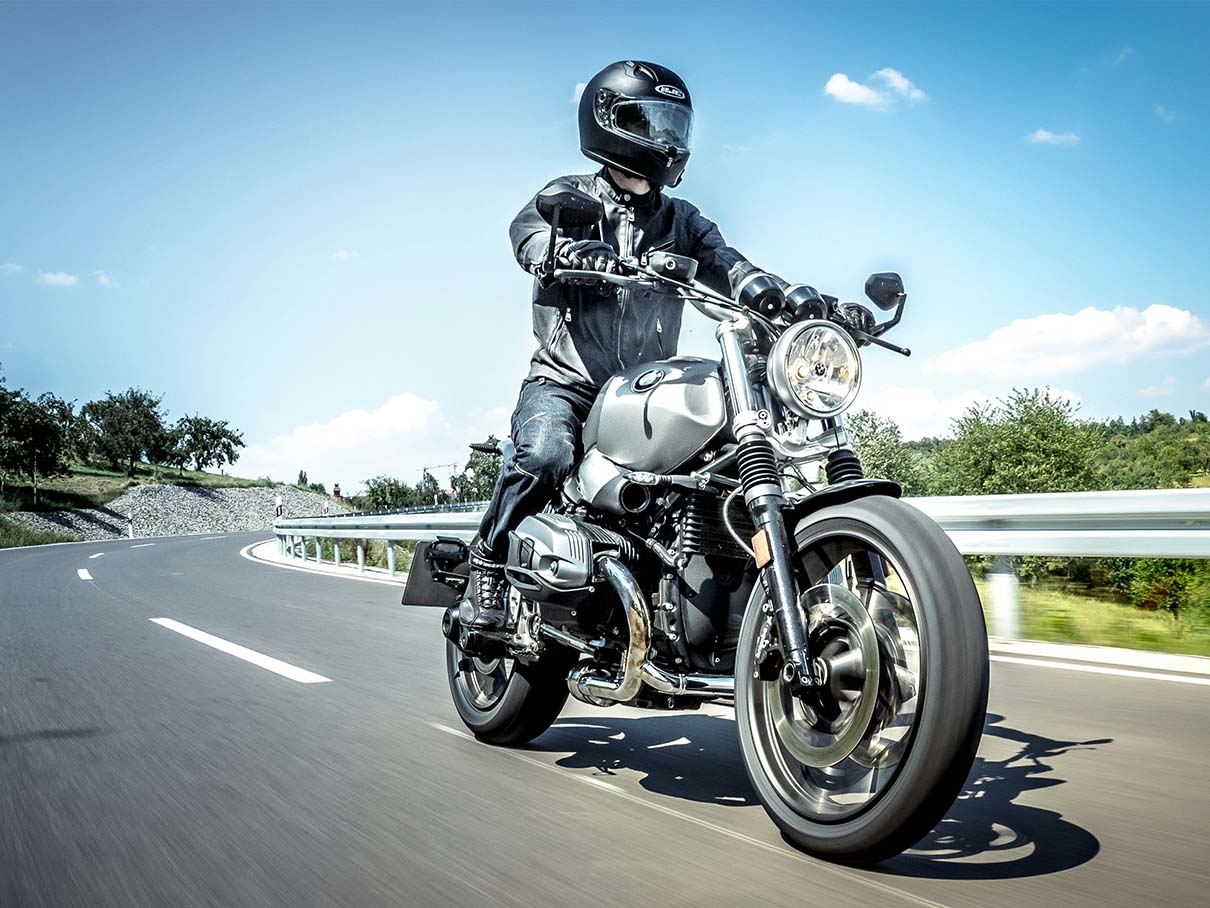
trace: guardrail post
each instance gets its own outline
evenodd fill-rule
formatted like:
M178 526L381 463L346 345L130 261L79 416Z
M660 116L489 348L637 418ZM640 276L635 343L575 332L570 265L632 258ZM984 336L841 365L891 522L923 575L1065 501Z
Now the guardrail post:
M285 540L283 536L277 534L276 539L279 556L285 556Z
M322 564L322 538L316 535L315 540L315 544L316 564Z
M341 565L341 560L340 539L333 539L334 555L334 565L338 567Z
M385 540L389 573L393 577L396 572L396 555L394 545L394 540Z
M998 637L1012 639L1019 639L1019 583L1014 560L1007 556L999 556L995 565L987 575L991 614L992 634Z
M357 538L356 543L358 568L360 572L364 573L365 569L365 540Z

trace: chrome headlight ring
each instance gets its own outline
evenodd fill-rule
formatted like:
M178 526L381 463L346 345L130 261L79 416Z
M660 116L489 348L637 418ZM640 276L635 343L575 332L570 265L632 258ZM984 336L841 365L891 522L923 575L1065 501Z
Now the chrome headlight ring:
M856 344L845 330L826 320L808 320L794 325L787 329L775 343L768 360L768 377L773 390L785 405L800 416L815 419L827 419L843 413L854 401L861 385L861 360Z

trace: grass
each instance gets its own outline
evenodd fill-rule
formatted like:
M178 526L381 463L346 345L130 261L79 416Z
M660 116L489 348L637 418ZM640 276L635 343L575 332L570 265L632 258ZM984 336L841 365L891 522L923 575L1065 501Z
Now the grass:
M28 528L13 521L0 518L0 548L41 545L72 541L72 537L62 534L38 531Z
M24 479L6 483L4 492L0 497L0 511L25 510L49 510L103 507L119 497L132 486L144 484L199 486L218 488L267 486L272 484L265 479L252 480L201 471L182 471L138 463L133 478L127 477L125 470L114 471L100 466L75 464L68 475L47 480L39 486L37 505L33 500L33 489Z
M1167 612L1143 610L1130 605L1078 592L1058 582L1020 585L1020 633L1023 638L1042 641L1118 647L1142 650L1210 656L1210 623L1194 618L1177 621ZM989 618L990 599L986 582L976 577L975 582Z
M366 565L386 569L388 565L386 550L386 542L381 540L369 540L366 552ZM401 574L410 571L416 546L416 542L395 542L396 558L396 571ZM356 565L357 559L355 539L339 540L342 564ZM321 539L322 557L325 562L332 563L334 559L334 539ZM314 550L312 541L308 539L308 556L313 557Z

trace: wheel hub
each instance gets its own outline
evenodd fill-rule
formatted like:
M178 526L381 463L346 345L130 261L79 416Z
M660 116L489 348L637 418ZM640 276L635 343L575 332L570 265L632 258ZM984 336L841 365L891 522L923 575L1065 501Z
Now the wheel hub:
M867 730L877 703L880 666L879 651L875 628L861 600L845 587L827 583L814 586L803 593L799 600L808 621L808 638L812 652L822 664L817 671L824 681L798 698L781 679L767 682L765 701L777 735L785 749L804 765L814 767L834 766L854 752Z

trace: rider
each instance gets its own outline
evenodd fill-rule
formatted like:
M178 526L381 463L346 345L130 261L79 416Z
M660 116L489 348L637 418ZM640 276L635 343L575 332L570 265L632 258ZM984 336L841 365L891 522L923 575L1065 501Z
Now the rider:
M537 210L535 195L510 224L510 237L517 262L536 277L532 302L534 334L538 344L511 420L511 437L516 453L506 461L470 555L471 589L463 621L482 628L502 627L506 619L504 567L510 530L549 503L577 458L581 428L599 389L612 375L635 364L675 356L684 300L659 290L619 289L605 282L572 284L550 281L540 270L547 257L549 228ZM620 259L660 249L698 260L698 280L754 306L767 301L764 294L781 295L782 280L753 280L765 275L724 242L717 226L686 201L664 195L663 188L678 186L689 157L693 112L688 90L682 79L663 65L628 60L607 66L588 83L578 104L581 153L604 166L594 174L562 177L547 185L567 184L602 200L605 216L593 228L561 230L555 250L556 267L614 273Z

